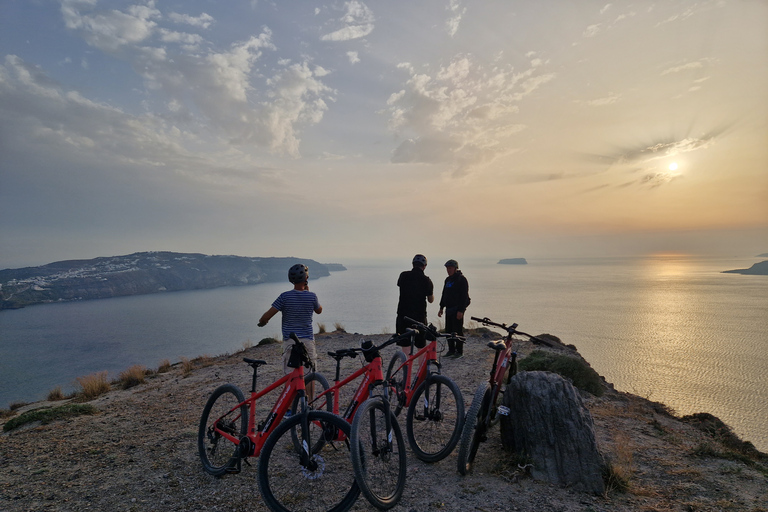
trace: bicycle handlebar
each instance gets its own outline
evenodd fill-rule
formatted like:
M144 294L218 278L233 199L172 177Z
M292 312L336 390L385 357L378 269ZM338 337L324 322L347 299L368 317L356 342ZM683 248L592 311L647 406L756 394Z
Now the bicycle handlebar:
M402 318L407 322L411 323L419 329L424 331L424 332L436 337L452 338L457 339L463 341L466 339L465 337L456 335L456 333L442 333L438 332L437 328L432 325L426 325L409 317L406 316Z
M510 336L516 334L525 336L535 343L542 344L551 347L555 347L552 343L544 339L529 334L516 329L519 324L513 323L510 327L503 323L498 323L491 320L487 317L479 318L474 316L470 319L479 322L483 324L500 328L506 331Z

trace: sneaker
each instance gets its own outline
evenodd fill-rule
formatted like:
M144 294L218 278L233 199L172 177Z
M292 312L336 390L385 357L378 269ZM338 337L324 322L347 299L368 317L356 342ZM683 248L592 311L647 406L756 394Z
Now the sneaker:
M463 353L456 353L453 358L455 359L459 359L463 357Z

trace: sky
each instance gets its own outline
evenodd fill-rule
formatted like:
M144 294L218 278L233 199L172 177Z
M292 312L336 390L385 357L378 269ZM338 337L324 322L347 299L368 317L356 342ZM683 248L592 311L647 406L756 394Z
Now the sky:
M764 0L685 0L596 2L588 0L488 1L445 0L329 1L109 0L0 0L0 269L153 250L258 256L294 256L341 263L356 258L411 258L414 253L447 257L510 257L615 256L663 253L745 256L768 252L768 2Z

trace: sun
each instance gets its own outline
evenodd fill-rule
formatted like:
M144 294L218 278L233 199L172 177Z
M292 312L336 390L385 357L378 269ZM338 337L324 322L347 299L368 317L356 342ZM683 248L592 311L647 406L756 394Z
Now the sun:
M670 171L674 171L678 169L678 164L675 162L671 162L668 167Z

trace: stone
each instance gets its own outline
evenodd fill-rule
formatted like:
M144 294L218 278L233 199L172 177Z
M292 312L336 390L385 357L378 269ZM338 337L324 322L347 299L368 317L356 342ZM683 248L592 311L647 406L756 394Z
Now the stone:
M530 473L533 478L581 491L602 495L606 489L602 478L604 461L597 447L594 422L577 389L567 380L555 373L539 371L519 372L512 378L503 396L502 404L509 409L509 415L500 415L500 424L502 444L506 450L513 453L516 459L521 459L531 464Z

